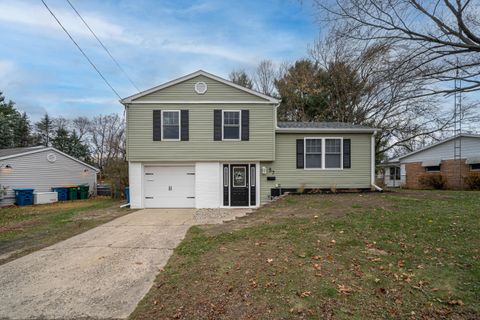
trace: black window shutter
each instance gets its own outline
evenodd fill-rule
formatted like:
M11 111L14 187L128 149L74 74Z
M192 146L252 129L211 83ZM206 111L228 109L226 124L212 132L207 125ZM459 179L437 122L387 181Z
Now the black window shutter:
M296 142L296 165L297 169L303 169L304 167L304 139L297 139Z
M188 141L189 139L189 110L181 110L181 141Z
M343 168L351 168L351 139L343 139Z
M248 141L249 139L249 110L242 110L241 113L241 127L242 125L241 134L241 140L244 141Z
M161 110L153 110L153 141L160 141L161 139L161 125L162 121L161 116Z
M214 110L214 136L213 134L214 141L221 141L222 139L222 110Z

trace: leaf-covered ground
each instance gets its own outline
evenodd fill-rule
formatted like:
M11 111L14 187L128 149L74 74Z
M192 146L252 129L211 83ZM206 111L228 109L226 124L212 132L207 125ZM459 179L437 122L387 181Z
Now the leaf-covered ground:
M83 232L96 226L107 222L132 211L128 209L119 209L120 202L105 198L62 202L51 204L33 206L0 208L0 264L4 263L17 258L21 256L40 249Z
M160 274L151 290L132 315L130 319L386 319L480 319L480 192L421 191L394 193L376 193L290 196L272 205L258 210L249 216L227 224L193 227Z

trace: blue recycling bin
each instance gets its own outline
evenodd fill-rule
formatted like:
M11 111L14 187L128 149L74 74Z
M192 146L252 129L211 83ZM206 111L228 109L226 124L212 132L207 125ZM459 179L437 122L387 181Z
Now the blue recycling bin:
M129 187L127 187L129 186L125 187L124 191L125 195L125 200L126 198L127 203L131 203L130 202Z
M65 187L54 187L53 186L52 191L57 192L58 196L58 201L67 201L68 199L68 193L69 189Z
M17 188L19 189L14 189L16 202L15 200L15 205L22 206L33 205L33 193L34 189L26 188Z

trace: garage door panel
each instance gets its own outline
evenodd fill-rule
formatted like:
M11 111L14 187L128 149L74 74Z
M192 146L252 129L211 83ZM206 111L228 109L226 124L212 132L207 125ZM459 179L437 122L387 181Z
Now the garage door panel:
M145 170L144 190L145 196L145 207L152 208L171 208L180 207L184 208L191 207L195 207L195 182L194 167L146 167Z

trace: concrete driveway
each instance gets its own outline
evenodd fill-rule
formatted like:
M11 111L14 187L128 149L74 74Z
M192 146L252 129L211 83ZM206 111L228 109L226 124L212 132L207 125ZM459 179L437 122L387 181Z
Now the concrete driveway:
M176 245L182 240L189 227L196 223L194 209L149 209L135 212L117 219L59 243L0 266L0 318L22 319L41 318L55 319L92 318L127 318L152 285L156 275L167 261Z

